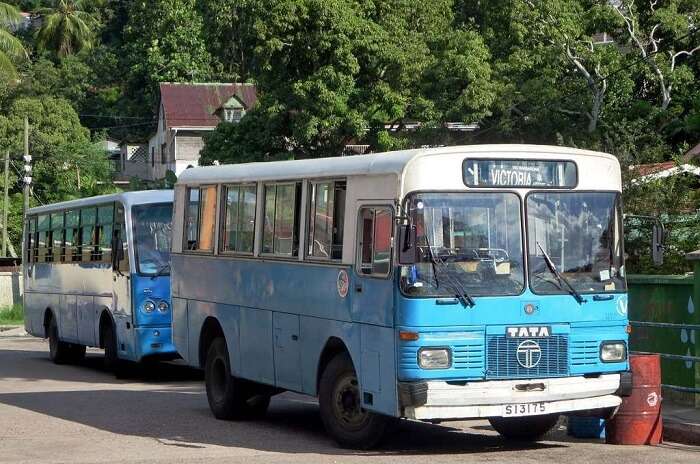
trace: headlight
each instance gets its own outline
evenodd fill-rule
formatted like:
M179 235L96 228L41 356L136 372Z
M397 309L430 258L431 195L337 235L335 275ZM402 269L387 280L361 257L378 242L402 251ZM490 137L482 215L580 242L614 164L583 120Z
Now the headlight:
M164 313L168 311L169 307L168 303L164 301L160 301L157 306L158 311L162 313Z
M450 350L446 348L421 348L418 353L418 363L421 368L426 369L448 369L451 365L451 361Z
M146 301L145 303L144 301L142 308L145 313L152 313L156 308L155 304L151 301Z
M620 362L625 360L627 356L626 350L626 346L624 342L605 342L601 344L600 354L600 358L602 362Z

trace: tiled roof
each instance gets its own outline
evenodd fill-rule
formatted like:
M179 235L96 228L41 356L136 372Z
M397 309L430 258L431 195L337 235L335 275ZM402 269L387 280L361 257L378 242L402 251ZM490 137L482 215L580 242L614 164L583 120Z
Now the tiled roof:
M648 164L643 164L635 166L632 168L638 176L645 176L653 174L670 169L676 167L676 161L669 161L665 162Z
M206 83L196 84L174 83L160 83L161 102L165 113L166 129L173 127L215 127L220 122L220 118L214 113L233 96L237 97L246 109L250 109L256 101L256 87L251 84L229 83Z

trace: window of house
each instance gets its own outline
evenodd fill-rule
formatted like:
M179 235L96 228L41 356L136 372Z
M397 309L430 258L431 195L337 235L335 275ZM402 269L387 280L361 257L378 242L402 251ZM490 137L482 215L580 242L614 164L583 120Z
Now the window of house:
M155 147L151 147L151 166L154 167L155 163Z
M50 226L50 215L39 215L37 218L37 229L38 233L37 248L37 257L36 262L42 262L51 261L47 257L51 246L49 242Z
M96 229L97 209L96 207L81 209L80 226L80 242L83 262L95 261L99 258Z
M226 122L235 123L239 123L242 118L244 114L244 110L241 108L224 108L224 118Z
M310 201L308 231L307 255L315 258L328 259L342 259L342 254L346 183L345 181L327 181L323 182L312 182L310 186Z
M255 220L257 200L257 188L255 184L250 184L246 185L230 185L225 187L225 206L222 245L221 249L225 252L232 252L253 253L255 226Z
M114 205L112 204L98 207L97 216L96 234L97 246L96 258L100 261L110 263L111 259L113 231Z
M79 211L67 211L65 217L65 228L64 261L80 261L82 256L81 252L79 234Z
M59 262L61 261L63 242L64 216L62 212L51 214L51 244L52 248L51 253L51 261Z
M272 184L264 185L264 223L262 252L283 256L298 256L299 241L298 237L301 195L301 183Z
M161 144L161 162L162 164L166 164L168 160L167 151L167 145L165 144Z
M192 188L188 189L187 197L188 199L186 211L185 231L187 244L187 250L196 251L213 251L216 207L216 186L205 186L198 188Z
M358 271L363 275L384 276L389 275L391 268L391 249L393 225L392 210L388 207L365 207L360 209L358 229Z

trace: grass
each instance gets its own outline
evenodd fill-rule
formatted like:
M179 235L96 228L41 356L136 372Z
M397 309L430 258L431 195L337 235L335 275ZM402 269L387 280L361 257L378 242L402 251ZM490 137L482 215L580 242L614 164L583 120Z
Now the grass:
M24 315L23 306L20 304L14 304L16 305L0 308L0 325L23 325L24 321Z

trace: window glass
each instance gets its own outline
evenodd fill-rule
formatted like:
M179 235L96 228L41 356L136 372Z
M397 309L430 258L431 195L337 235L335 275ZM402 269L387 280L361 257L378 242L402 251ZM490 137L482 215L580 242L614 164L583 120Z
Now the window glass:
M188 198L186 227L185 231L187 243L187 249L195 251L213 251L216 204L216 186L206 186L208 187L195 188L189 189Z
M66 212L65 221L66 230L65 231L65 242L64 251L65 261L80 261L81 255L79 244L79 211L71 211Z
M159 203L157 204L140 205L132 207L132 220L137 272L144 275L159 276L170 274L170 259L172 228L172 203Z
M310 195L310 208L308 233L307 254L316 258L333 259L342 259L342 250L345 191L345 182L322 182L311 184Z
M53 247L51 254L53 261L57 262L61 261L62 252L63 244L63 239L64 217L63 212L51 214L52 243Z
M392 209L384 207L370 207L360 209L359 220L359 263L359 272L366 275L386 276L390 273L391 265L391 249L393 225Z
M197 188L192 188L188 190L187 198L188 196L186 216L185 232L188 250L195 250L197 246L198 223L200 190Z
M47 248L47 231L42 230L38 232L37 258L36 262L43 262L46 260Z
M407 209L417 229L418 260L415 264L401 267L401 287L404 293L413 296L450 296L455 290L451 287L462 288L471 296L517 295L522 292L524 285L524 260L522 242L521 202L516 194L503 192L436 193L413 194L407 203Z
M120 258L117 264L117 270L122 273L127 273L130 271L128 247L125 230L125 212L122 204L117 202L114 217L114 227L112 235L113 236L113 252L120 252ZM118 244L114 242L121 242L121 251L118 251L118 248L114 248Z
M252 253L253 251L255 223L256 201L256 185L248 185L232 186L226 186L226 204L223 240L223 251L230 251Z
M35 251L36 243L36 217L29 217L27 224L26 253L26 258L27 262L34 262Z
M463 172L465 184L471 187L539 187L574 188L577 183L577 169L575 163L571 161L539 160L509 159L490 160L486 159L466 159L463 165Z
M79 236L81 251L81 260L85 262L88 261L96 261L98 253L96 230L97 208L94 207L81 209L80 224L80 232Z
M111 263L111 251L113 235L113 226L114 204L107 205L98 207L96 232L97 238L97 245L96 259L100 260L107 263Z
M265 207L263 245L263 252L286 256L298 256L298 239L300 195L300 183L265 185Z

